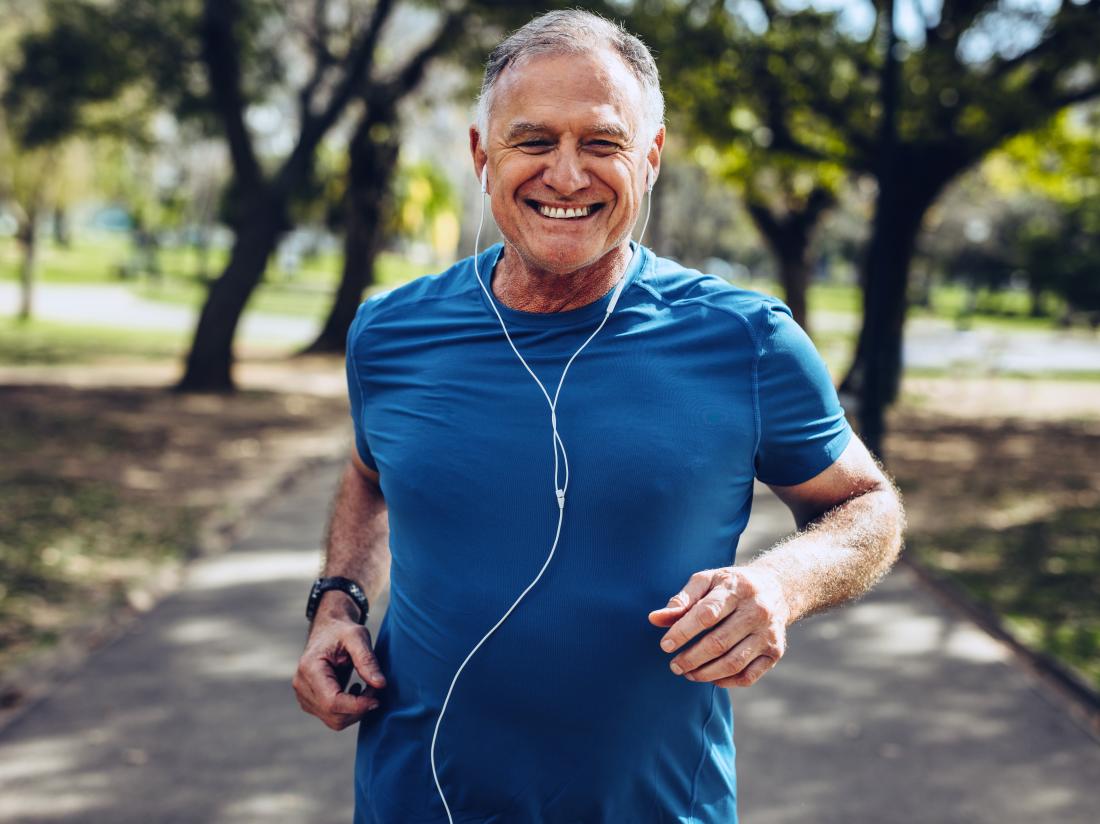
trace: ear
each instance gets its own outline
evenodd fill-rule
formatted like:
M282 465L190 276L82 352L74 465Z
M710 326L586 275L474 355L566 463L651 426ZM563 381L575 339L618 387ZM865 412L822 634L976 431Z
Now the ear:
M665 127L662 125L654 137L647 154L647 160L649 167L647 170L647 192L651 192L656 182L659 175L661 160L665 137Z
M475 174L479 180L482 192L487 192L487 168L488 158L479 133L476 126L470 126L469 133L470 149L474 167Z

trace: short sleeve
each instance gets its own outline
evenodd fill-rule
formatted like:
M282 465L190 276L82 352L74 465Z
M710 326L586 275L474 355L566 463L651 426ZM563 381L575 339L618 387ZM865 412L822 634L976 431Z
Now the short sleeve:
M369 303L364 303L359 308L349 330L346 342L346 367L350 412L353 424L356 449L363 463L376 472L377 467L369 448L364 425L364 401L362 385L359 373L361 354L360 335L367 316Z
M755 461L756 476L764 483L785 486L800 484L811 479L834 463L849 443L852 434L826 366L807 335L791 316L786 306L776 302L769 305L766 315L767 320L761 341L757 373L757 386L760 426Z

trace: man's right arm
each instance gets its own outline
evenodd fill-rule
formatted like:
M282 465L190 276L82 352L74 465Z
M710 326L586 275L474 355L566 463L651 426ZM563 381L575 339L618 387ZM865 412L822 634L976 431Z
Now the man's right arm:
M369 632L357 622L359 613L355 603L341 591L332 590L322 596L292 685L303 710L318 717L330 728L338 730L353 724L378 705L375 691L385 686L385 679L373 654ZM345 470L334 501L327 532L323 576L343 576L359 582L372 601L381 592L388 577L389 559L386 505L379 484L378 473L366 466L354 449L352 458ZM368 686L359 696L344 693L340 685L352 664Z

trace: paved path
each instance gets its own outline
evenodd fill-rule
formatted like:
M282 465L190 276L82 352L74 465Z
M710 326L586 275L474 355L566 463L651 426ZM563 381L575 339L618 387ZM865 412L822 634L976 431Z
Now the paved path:
M140 330L192 332L198 317L197 309L188 306L150 300L140 297L129 288L121 285L45 284L35 285L34 316L40 319L66 323ZM279 343L291 345L301 345L309 342L319 329L319 319L303 317L275 316L246 311L242 319L238 340L256 343ZM11 316L18 310L18 283L0 280L0 316Z
M304 476L295 490L274 501L232 552L194 565L184 589L151 612L134 631L98 653L45 700L0 734L0 822L132 823L347 822L350 816L353 733L333 734L298 710L288 683L303 639L302 601L317 564L316 548L337 468L331 465ZM792 631L788 657L756 687L735 694L742 817L745 824L924 824L1094 823L1100 800L1100 747L1017 668L1001 646L926 595L906 570L899 570L861 604L804 622ZM766 544L789 528L789 518L775 499L760 495L746 546Z
M914 318L907 324L904 358L907 367L961 369L989 373L1096 372L1100 367L1100 335L1082 330L1007 330L985 327L974 330L959 330L951 322L937 318ZM197 312L189 307L142 299L124 285L46 284L36 285L35 316L61 322L111 326L121 328L191 332L195 325ZM318 330L319 319L265 315L249 310L243 317L240 341L300 345L309 342ZM818 311L812 318L816 329L834 331L858 329L858 316ZM0 316L13 315L18 305L18 284L0 279Z

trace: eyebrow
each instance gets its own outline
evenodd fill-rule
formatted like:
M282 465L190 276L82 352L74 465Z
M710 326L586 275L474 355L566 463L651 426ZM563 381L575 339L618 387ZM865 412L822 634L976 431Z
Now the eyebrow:
M534 134L547 134L556 131L549 124L520 121L512 124L508 129L505 136L507 141L511 141ZM630 137L624 128L614 123L596 123L586 128L585 133L615 138L624 143L629 142Z

